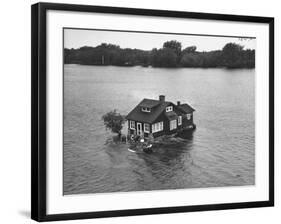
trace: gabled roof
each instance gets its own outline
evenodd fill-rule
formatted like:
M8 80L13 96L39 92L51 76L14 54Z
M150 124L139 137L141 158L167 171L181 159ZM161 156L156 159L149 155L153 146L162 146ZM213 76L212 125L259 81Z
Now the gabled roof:
M141 122L146 123L153 123L166 108L168 106L173 105L174 108L178 108L180 110L184 113L190 113L194 111L195 111L192 107L187 104L176 105L171 102L167 101L162 102L164 101L149 99L143 99L126 117L127 120L132 120ZM173 111L169 111L171 112L166 112L165 114L169 120L172 120L177 118L177 114ZM141 111L142 107L146 107L151 109L151 112L145 112Z
M133 120L146 123L153 123L163 111L168 106L173 103L167 101L163 102L161 102L157 100L152 100L148 99L144 99L144 100L139 103L126 117L126 119L131 120ZM151 109L151 112L143 112L142 113L141 108L145 106L142 105L156 105ZM145 100L145 101L146 104L143 104L143 101ZM157 105L156 103L157 101Z
M179 109L186 113L191 113L195 111L195 109L193 109L190 105L186 104L182 104L176 107L180 108Z

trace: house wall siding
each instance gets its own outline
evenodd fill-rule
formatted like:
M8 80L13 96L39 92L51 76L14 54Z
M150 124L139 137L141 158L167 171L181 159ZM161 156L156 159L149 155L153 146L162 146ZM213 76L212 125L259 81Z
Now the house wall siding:
M149 134L152 132L152 124L146 123L149 124L149 129L150 127L149 133L148 132L144 132L144 125L145 123L139 121L129 120L128 121L128 134L130 135L134 134L135 136L137 133L137 123L140 123L141 125L141 130L142 132L145 136ZM135 130L134 130L130 128L130 121L134 121L135 123Z

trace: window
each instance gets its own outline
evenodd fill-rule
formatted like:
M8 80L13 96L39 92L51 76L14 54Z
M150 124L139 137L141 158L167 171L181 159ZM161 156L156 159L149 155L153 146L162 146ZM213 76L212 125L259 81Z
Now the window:
M130 121L130 129L135 130L135 121Z
M173 130L177 128L177 120L171 120L170 123L170 130Z
M163 130L163 122L159 122L152 125L152 133L158 132Z
M182 116L179 116L178 119L178 125L182 125Z
M190 120L191 118L191 114L186 114L187 120Z
M146 107L142 107L142 111L145 112L151 112L151 109Z
M163 122L161 122L159 123L160 127L159 128L161 132L163 129Z
M150 125L147 123L145 123L144 126L144 132L146 133L150 133Z
M174 111L173 110L173 106L170 106L166 107L166 112Z

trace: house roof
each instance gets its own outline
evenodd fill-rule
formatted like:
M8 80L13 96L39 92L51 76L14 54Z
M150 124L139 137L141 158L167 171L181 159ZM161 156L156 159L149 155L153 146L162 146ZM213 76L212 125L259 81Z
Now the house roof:
M166 112L165 114L169 121L172 120L174 120L178 118L178 115L173 111L169 111L171 112Z
M173 102L166 101L162 102L158 100L148 99L143 99L126 117L126 119L131 120L137 121L145 123L153 123L166 108L168 106L172 105L175 107L179 108L182 112L186 113L190 113L194 111L195 111L192 107L187 104L182 104L178 106L172 103ZM169 111L171 112L166 112L165 114L169 120L172 120L177 118L177 114L173 111ZM142 106L143 107L151 108L151 112L145 112L141 111Z
M193 109L190 105L186 104L182 104L178 106L176 106L184 112L187 113L191 113L195 111L195 109Z
M153 123L163 111L168 106L172 103L171 102L165 101L166 102L161 102L157 100L144 99L144 100L139 103L126 117L126 119L131 120L148 123ZM147 105L156 105L152 108L151 112L142 112L141 109L143 107L147 107ZM156 103L157 101L157 105Z
M152 108L158 105L159 105L160 101L158 100L146 99L146 98L144 99L140 102L138 106L143 107Z

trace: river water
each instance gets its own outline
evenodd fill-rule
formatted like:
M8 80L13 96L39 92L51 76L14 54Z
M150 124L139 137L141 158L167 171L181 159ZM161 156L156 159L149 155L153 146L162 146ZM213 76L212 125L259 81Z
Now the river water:
M77 194L111 192L118 192L205 187L220 187L250 185L255 184L255 69L237 69L233 70L221 69L208 69L178 68L174 69L134 67L97 66L65 65L64 72L64 195ZM128 151L128 145L114 142L112 133L105 129L101 118L103 114L114 109L125 115L132 109L144 98L157 99L160 94L166 95L166 100L176 103L179 99L182 103L188 103L195 109L194 118L197 128L183 146L159 148L153 154L135 153ZM126 133L125 127L122 133Z

